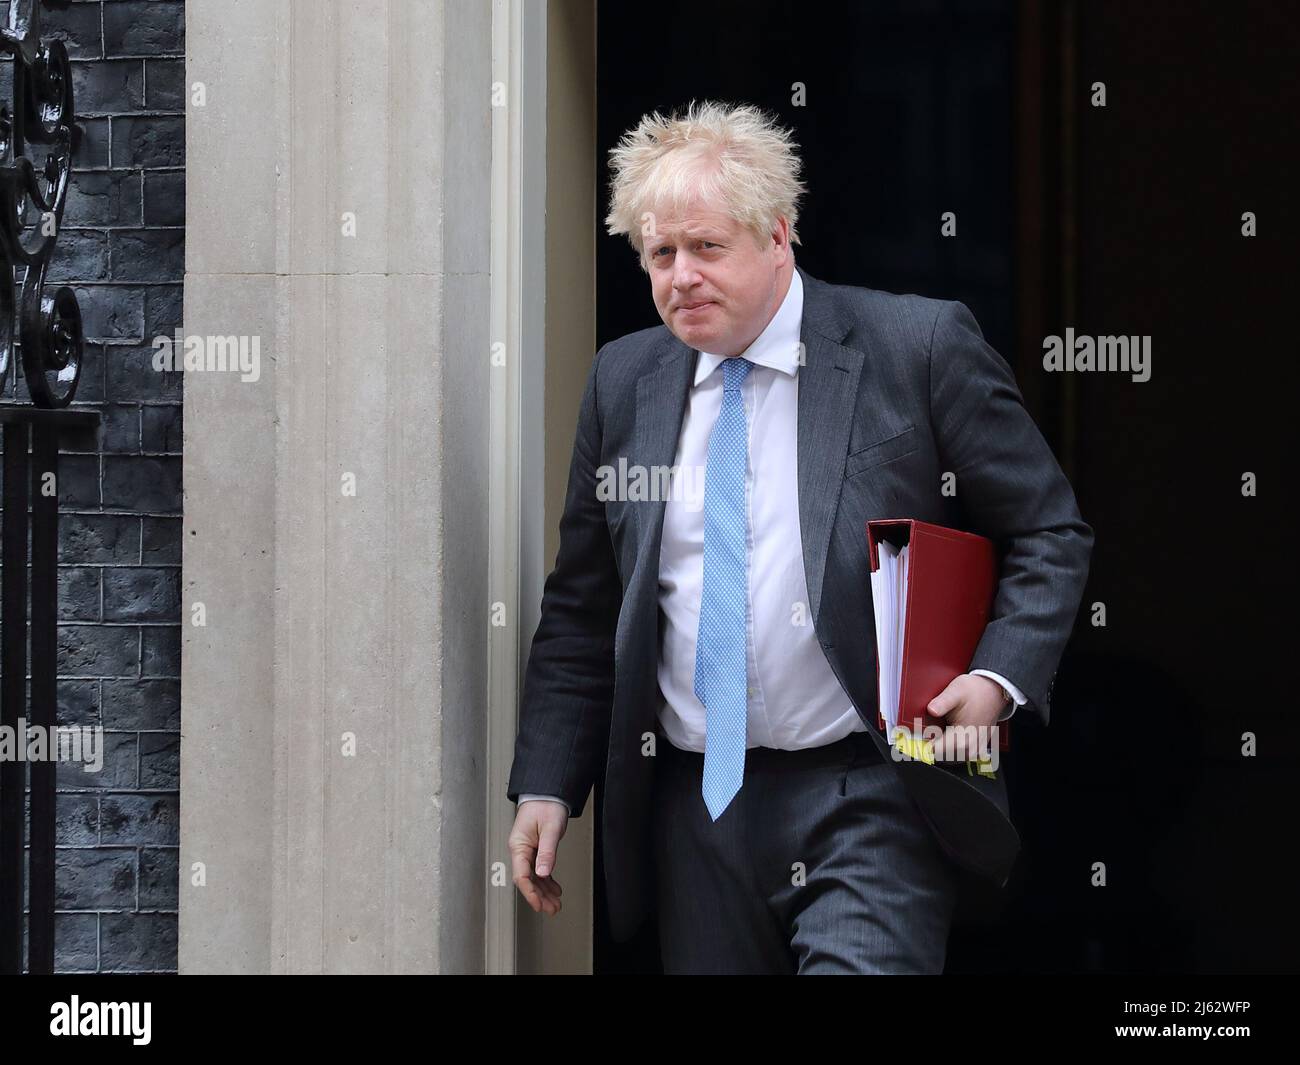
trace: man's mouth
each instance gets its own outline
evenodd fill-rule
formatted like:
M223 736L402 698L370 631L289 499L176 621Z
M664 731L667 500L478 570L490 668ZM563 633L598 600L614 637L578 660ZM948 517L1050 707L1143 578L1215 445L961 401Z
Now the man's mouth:
M714 301L701 301L697 303L681 305L678 310L693 310L710 305Z

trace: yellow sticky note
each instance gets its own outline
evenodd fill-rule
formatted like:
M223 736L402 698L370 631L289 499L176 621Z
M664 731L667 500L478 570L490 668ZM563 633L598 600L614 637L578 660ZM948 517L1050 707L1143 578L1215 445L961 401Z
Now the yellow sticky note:
M928 764L934 765L934 756L932 743L919 736L913 736L904 726L897 726L894 733L894 741L900 752L913 759L922 761Z

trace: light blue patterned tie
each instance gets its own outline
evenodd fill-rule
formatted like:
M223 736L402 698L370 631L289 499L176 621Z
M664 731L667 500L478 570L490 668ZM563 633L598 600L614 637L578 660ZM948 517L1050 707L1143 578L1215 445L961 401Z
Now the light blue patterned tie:
M721 408L709 440L705 482L703 553L703 576L694 691L706 708L706 737L702 792L713 821L721 815L741 787L745 763L747 710L747 648L748 570L746 484L747 460L747 425L741 386L753 364L741 357L728 357L722 362L724 389Z

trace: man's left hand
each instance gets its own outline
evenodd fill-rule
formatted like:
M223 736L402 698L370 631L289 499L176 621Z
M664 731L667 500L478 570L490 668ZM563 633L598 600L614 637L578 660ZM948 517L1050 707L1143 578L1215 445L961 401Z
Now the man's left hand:
M987 677L965 673L954 678L943 691L927 705L930 714L943 720L946 732L952 725L975 726L978 730L978 753L973 753L967 757L983 759L990 757L992 752L992 738L997 734L993 729L1007 701L1007 694L999 684Z

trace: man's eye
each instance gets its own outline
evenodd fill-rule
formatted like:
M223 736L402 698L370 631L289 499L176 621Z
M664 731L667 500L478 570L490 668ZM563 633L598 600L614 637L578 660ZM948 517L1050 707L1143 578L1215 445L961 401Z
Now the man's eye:
M718 246L712 242L708 241L702 241L701 243L705 245L711 246Z

